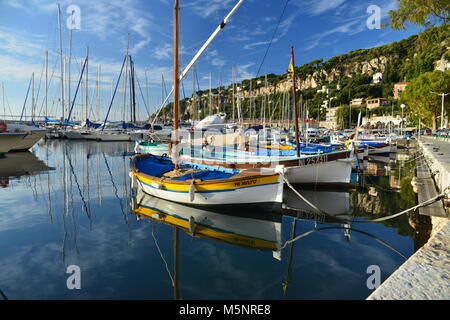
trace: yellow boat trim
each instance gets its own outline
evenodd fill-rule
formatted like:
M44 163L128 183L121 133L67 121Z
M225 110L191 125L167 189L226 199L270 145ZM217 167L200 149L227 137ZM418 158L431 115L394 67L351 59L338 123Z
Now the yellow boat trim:
M195 184L195 188L196 192L224 191L237 189L258 186L278 183L278 175L272 175L268 176L263 176L233 181L228 181L215 183L201 184ZM159 185L157 189L179 192L189 192L190 184L179 184L167 182L161 182L161 181L148 178L148 176L142 175L137 172L132 172L138 179L145 184L152 186L153 185Z
M264 148L268 149L285 150L293 150L293 146L284 146L276 145L278 146L269 145L265 145Z
M277 250L276 242L272 241L244 236L229 232L216 230L206 227L202 225L196 224L194 236L197 237L202 237L220 241L235 245L243 246L254 249L269 250ZM137 209L133 210L135 213L143 215L152 219L166 224L184 229L187 233L192 235L189 231L189 221L169 215L153 209L142 207L138 207Z

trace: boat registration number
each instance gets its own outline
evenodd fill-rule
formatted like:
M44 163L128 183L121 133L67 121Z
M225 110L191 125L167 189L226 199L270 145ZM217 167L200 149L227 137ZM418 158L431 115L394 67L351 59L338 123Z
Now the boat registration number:
M304 166L316 164L328 162L328 157L327 155L324 155L320 156L314 157L302 159L299 160L299 166Z
M257 183L257 179L252 179L254 180L246 180L242 181L234 182L234 186L238 187L245 186L253 185Z

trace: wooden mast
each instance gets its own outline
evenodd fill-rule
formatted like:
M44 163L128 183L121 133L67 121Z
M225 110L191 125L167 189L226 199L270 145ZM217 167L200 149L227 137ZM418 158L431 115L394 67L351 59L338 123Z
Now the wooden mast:
M65 106L64 99L65 101L64 82L64 68L63 53L62 34L61 19L61 15L60 4L59 3L57 4L58 14L59 35L60 48L60 52L61 76L61 95L62 115L62 123L64 122L65 112Z
M178 154L178 147L177 149L178 141L178 133L179 111L179 76L178 45L179 13L179 0L175 0L174 15L175 20L174 21L174 106L173 111L174 121L173 125L174 139L172 149L172 156L175 160L176 169L178 169L178 160L177 162Z
M297 157L300 157L300 153L299 134L298 113L297 103L296 96L296 87L295 68L294 51L294 47L291 47L291 55L292 71L291 73L293 85L293 97L294 115L295 121L294 119L295 129L295 138L297 153Z

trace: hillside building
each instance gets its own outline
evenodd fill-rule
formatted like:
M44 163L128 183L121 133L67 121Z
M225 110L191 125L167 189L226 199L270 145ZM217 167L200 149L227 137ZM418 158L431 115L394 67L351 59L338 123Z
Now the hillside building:
M399 99L400 97L400 93L405 90L409 82L401 82L394 84L393 93L393 95L395 99Z
M369 99L366 101L367 109L369 110L383 106L388 105L389 105L389 100L385 98L371 98L373 99Z

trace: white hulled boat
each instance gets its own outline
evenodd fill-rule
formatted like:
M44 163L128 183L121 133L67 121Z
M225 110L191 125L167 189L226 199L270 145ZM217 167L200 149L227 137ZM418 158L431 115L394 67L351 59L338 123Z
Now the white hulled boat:
M27 134L25 133L17 133L5 132L1 132L0 135L0 155L7 153L14 148L21 145L23 141Z

